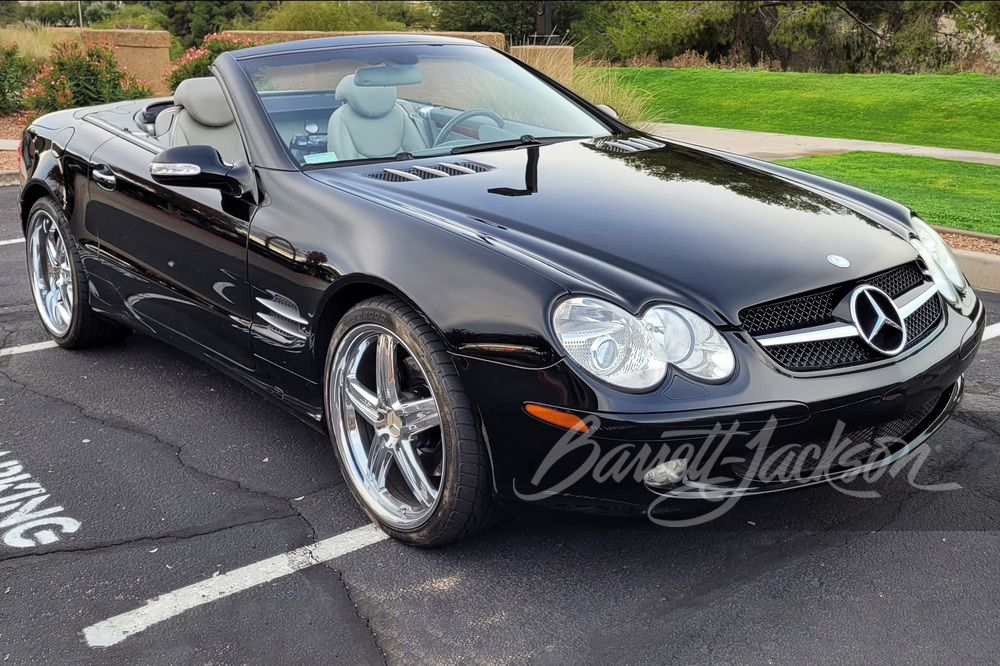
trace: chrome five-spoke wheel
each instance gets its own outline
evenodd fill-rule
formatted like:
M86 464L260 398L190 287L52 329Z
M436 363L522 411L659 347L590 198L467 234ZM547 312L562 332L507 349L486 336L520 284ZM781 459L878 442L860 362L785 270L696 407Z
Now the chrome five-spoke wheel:
M440 501L445 458L439 409L425 370L405 343L385 327L368 322L351 329L340 342L331 369L329 406L341 458L349 479L369 509L388 525L398 529L414 529L426 522Z
M44 326L55 337L60 338L66 336L72 324L74 305L74 294L73 271L66 243L58 226L52 216L45 210L36 210L29 221L27 257L33 296Z

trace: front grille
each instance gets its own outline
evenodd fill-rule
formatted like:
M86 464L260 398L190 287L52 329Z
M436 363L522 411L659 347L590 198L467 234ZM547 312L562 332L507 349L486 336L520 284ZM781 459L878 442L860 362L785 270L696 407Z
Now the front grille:
M830 321L832 312L836 304L837 288L828 290L779 302L747 309L740 313L744 328L754 336L780 332L819 325Z
M924 422L934 411L941 400L940 395L928 401L920 407L898 418L876 425L845 429L841 439L850 440L851 444L842 448L840 453L833 460L823 461L801 455L807 447L819 447L820 452L827 453L831 438L820 439L800 444L780 445L772 443L765 451L759 469L752 469L753 458L732 464L730 468L737 477L754 480L772 480L794 470L796 478L803 479L818 471L818 476L826 473L842 471L877 461L901 448L902 443L909 443L924 426ZM770 457L770 452L782 450L781 454ZM845 461L842 457L847 452L851 453Z
M771 357L780 364L790 369L803 371L836 368L873 362L885 357L869 347L858 337L851 337L773 346L763 348ZM942 311L939 299L935 295L906 319L908 341L904 351L913 348L930 334L942 317Z
M919 267L914 262L874 276L863 281L882 290L892 298L896 298L923 283L926 279Z
M792 331L832 323L834 309L858 284L869 284L882 290L895 299L927 281L918 265L914 262L856 281L844 283L818 291L744 309L740 314L742 325L753 336ZM764 347L765 352L781 365L792 370L805 371L837 368L874 362L884 357L864 343L860 338L854 337ZM943 316L939 298L935 296L906 318L908 341L906 349L914 347L931 333Z
M797 370L804 370L839 367L869 362L877 358L876 352L866 345L858 337L853 337L775 346L766 348L774 360L786 367Z
M942 314L940 299L936 297L930 299L908 317L906 323L908 338L906 349L911 348L927 337L941 318Z
M869 284L882 290L894 299L924 282L925 278L916 263L911 263L856 281L842 284L819 291L745 309L739 314L744 329L754 336L787 331L819 325L833 321L832 314L834 308L847 294L859 284Z

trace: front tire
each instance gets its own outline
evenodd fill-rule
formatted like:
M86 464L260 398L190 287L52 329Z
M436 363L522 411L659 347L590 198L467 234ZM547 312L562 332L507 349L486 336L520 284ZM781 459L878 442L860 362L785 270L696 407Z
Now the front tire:
M325 376L326 410L330 435L346 480L355 498L373 521L394 538L415 546L438 546L469 535L490 524L495 507L487 451L482 442L470 403L443 340L419 313L398 298L386 296L363 301L348 312L334 331L327 357Z
M53 199L43 196L31 207L26 228L26 257L31 290L38 314L46 331L57 344L66 348L83 348L120 340L130 334L129 330L101 318L89 305L89 287L76 242L63 211Z

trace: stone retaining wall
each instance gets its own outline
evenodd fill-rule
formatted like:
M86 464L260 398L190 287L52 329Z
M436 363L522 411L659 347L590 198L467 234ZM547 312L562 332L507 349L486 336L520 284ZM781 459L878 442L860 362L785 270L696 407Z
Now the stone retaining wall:
M116 47L116 56L120 64L152 87L155 93L160 94L168 92L163 79L169 64L170 35L167 31L153 30L105 30L70 28L60 28L59 31L66 33L66 39L75 38L87 43L106 42Z
M226 32L230 34L248 37L255 37L262 40L276 43L315 38L373 34L416 34L460 38L473 40L501 50L506 50L506 42L503 33L485 32L399 32L387 33L383 31L261 31L247 30L231 30Z

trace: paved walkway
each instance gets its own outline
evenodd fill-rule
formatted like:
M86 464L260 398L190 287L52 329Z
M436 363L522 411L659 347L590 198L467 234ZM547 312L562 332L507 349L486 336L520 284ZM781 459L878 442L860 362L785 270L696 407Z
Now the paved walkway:
M868 151L920 156L1000 166L1000 154L993 153L882 142L792 135L676 124L651 123L639 123L640 127L653 134L676 140L766 160L788 159L810 155L834 154L855 151Z

